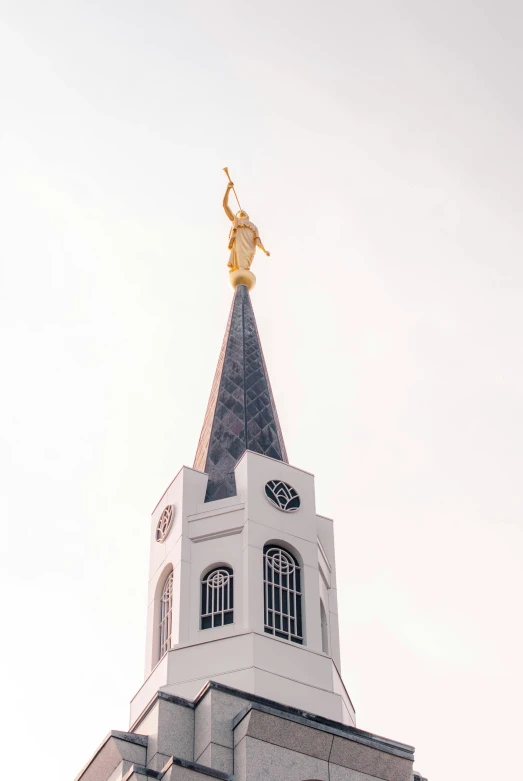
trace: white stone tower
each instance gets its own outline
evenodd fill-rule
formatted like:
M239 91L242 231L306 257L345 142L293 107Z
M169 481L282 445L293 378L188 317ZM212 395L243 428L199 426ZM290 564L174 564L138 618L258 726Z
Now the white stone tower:
M412 781L413 748L355 729L355 711L341 679L333 522L316 512L314 476L289 464L247 287L237 286L193 468L183 467L166 490L152 514L151 529L145 681L131 703L131 731L111 733L78 778L82 781L117 781L145 776L172 781L197 781L203 777L297 781L326 778L338 781Z
M211 679L352 725L356 722L354 710L341 680L332 520L316 514L313 476L288 463L247 288L241 284L236 291L193 469L183 467L162 497L152 515L146 662L146 681L132 703L132 716L137 716L157 689L193 699L204 684ZM275 481L294 489L298 498L291 505L278 505L267 485ZM171 614L163 636L159 628L166 603L161 596L167 584ZM267 574L283 581L281 586L267 581ZM263 552L270 545L273 553Z

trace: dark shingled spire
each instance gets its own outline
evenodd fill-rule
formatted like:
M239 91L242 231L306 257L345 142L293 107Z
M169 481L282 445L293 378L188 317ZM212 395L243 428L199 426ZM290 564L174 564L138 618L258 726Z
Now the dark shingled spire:
M246 285L239 285L236 289L194 463L194 468L209 475L206 497L206 502L236 495L234 467L246 449L286 462L288 461L249 294Z

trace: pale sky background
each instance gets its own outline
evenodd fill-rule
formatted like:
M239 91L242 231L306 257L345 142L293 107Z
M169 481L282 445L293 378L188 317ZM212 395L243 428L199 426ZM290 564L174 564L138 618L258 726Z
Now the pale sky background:
M193 460L232 296L226 277L228 223L221 206L228 164L242 199L272 256L254 261L258 284L252 298L291 463L316 474L318 512L335 518L343 672L361 727L416 746L416 767L432 781L511 779L520 770L522 677L523 269L523 4L518 0L258 1L0 0L1 470L1 535L3 776L15 778L37 767L40 780L71 781L110 729L128 728L128 702L142 683L150 512L179 467Z

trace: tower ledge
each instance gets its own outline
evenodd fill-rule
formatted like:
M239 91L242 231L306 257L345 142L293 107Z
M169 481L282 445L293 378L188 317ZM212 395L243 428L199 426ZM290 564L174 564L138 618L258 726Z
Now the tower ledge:
M183 699L159 690L133 725L131 733L111 733L75 781L112 781L118 779L129 781L143 781L143 776L164 781L204 781L210 777L231 781L255 781L267 777L267 768L271 769L270 778L276 781L301 781L308 778L353 781L356 777L364 781L413 781L413 747L300 709L211 680L193 699Z

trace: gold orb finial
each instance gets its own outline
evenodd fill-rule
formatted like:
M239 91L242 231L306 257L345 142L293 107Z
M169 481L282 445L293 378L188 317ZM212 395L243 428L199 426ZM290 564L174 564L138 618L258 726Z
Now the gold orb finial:
M256 277L250 270L242 268L237 268L229 272L229 281L234 290L239 285L245 285L250 291L256 285Z

